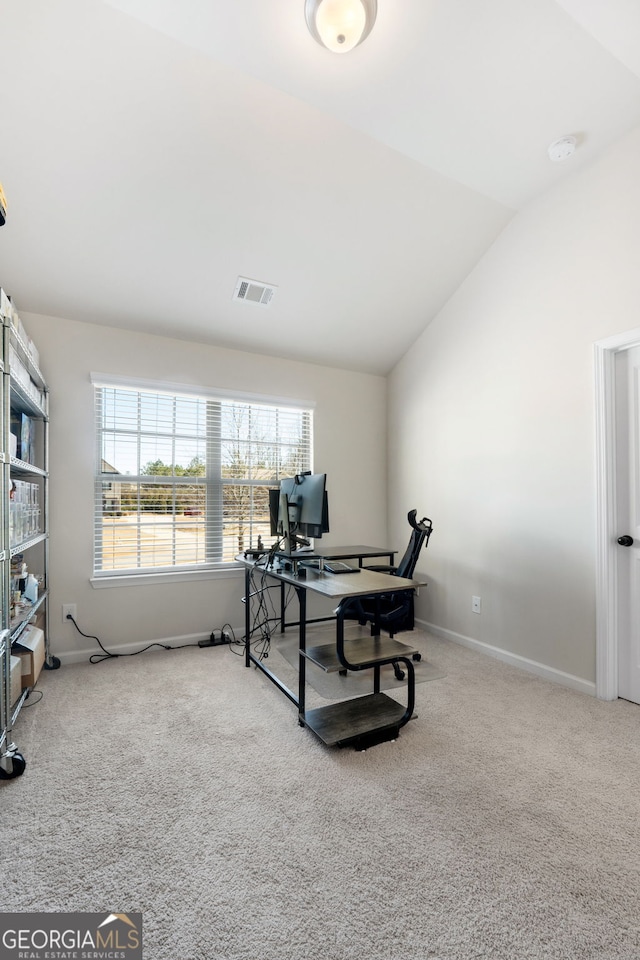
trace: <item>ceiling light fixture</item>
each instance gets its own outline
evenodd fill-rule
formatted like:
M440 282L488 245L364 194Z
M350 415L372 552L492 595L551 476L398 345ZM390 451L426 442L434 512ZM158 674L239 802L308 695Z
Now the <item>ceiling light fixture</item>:
M567 159L575 152L577 141L574 136L565 136L553 142L548 148L548 153L549 157L552 161L557 162Z
M305 0L305 16L308 27L314 39L332 52L344 53L353 49L368 36L375 22L377 11L377 0Z

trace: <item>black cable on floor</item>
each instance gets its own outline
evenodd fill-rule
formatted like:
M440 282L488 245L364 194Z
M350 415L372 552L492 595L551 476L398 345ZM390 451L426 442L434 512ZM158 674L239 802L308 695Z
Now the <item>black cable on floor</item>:
M100 640L97 636L87 634L82 631L73 617L68 614L67 619L71 621L80 635L86 638L95 640L104 654L98 654L92 655L89 659L89 663L99 663L105 660L123 657L129 657L138 655L156 646L166 650L175 650L199 645L196 643L192 643L175 646L168 645L157 642L151 643L139 650L131 653L112 653L105 648Z

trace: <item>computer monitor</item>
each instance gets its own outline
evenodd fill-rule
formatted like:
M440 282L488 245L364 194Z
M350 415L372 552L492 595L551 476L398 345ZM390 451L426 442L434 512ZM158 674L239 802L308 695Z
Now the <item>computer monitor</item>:
M288 552L294 552L298 545L297 538L320 538L325 533L329 532L329 516L325 474L313 474L309 472L282 479L279 489L270 491L270 512L271 532L273 536L279 536L284 540L283 549Z

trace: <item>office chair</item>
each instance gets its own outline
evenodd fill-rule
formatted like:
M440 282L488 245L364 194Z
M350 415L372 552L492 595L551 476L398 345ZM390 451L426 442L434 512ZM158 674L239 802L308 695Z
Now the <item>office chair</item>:
M414 590L399 590L398 592L382 595L377 598L367 596L350 600L346 608L345 619L358 620L360 626L370 622L373 635L377 612L380 627L388 631L391 639L395 633L414 629ZM408 514L408 521L412 529L410 540L404 555L397 566L387 565L373 565L365 567L368 569L410 579L413 575L422 548L427 546L433 528L432 521L424 516L421 521L416 520L417 512L414 508ZM405 678L398 665L394 663L395 676L399 679ZM414 660L420 660L420 653L412 655Z

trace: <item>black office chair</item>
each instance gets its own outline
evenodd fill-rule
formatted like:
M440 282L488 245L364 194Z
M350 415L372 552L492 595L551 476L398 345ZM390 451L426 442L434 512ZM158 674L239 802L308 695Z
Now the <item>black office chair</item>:
M361 625L371 622L373 631L377 612L380 627L388 631L390 637L399 632L414 629L414 590L400 590L393 593L380 596L377 600L373 597L354 598L349 602L344 619L358 620ZM422 548L427 546L433 528L432 521L424 516L421 521L416 520L417 512L414 508L408 515L408 521L412 529L408 547L398 566L384 565L367 566L366 569L388 573L396 576L410 579L413 575Z

